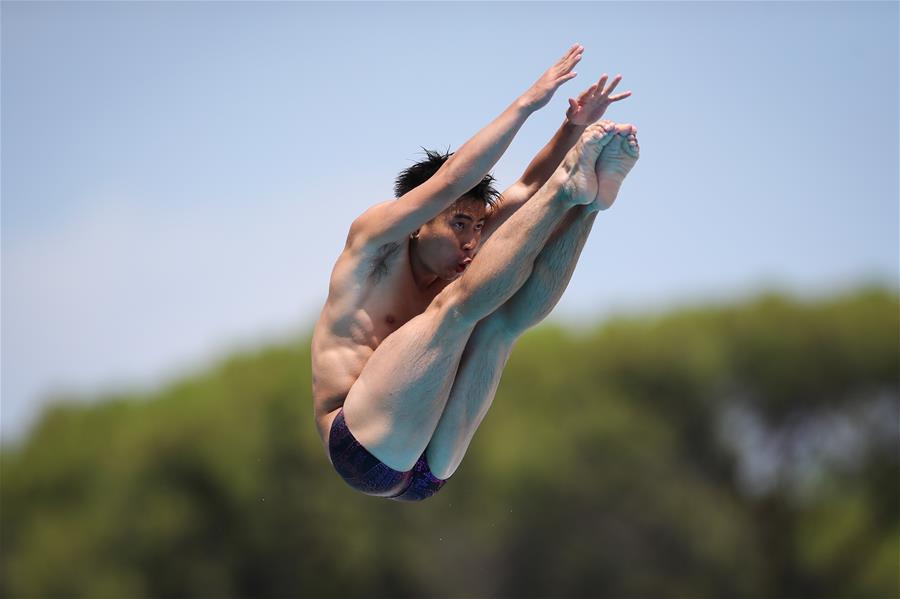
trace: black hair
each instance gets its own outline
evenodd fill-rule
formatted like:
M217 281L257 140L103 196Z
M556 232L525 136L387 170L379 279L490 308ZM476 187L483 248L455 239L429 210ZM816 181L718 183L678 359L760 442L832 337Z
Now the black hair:
M423 148L426 155L425 159L415 163L401 172L395 180L394 191L396 199L423 183L436 173L453 153L448 151L444 153ZM473 188L463 196L482 200L489 209L494 209L501 200L501 195L493 185L495 179L492 175L488 174Z

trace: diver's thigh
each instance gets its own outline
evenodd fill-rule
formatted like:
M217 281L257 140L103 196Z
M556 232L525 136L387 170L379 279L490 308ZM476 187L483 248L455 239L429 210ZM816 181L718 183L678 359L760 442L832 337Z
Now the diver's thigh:
M362 446L391 468L402 471L408 471L423 453L438 423L454 380L461 356L473 327L454 322L447 314L448 309L433 305L423 313L410 320L385 339L373 353L350 390L344 404L344 414L348 428Z

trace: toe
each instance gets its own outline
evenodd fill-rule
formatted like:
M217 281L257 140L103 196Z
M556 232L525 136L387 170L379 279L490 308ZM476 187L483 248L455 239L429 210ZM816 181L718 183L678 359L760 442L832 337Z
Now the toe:
M632 157L637 158L639 155L639 150L640 152L639 146L635 140L631 139L625 145L626 150Z
M615 123L611 121L607 120L596 121L598 126L599 126L606 132L612 131L615 132Z
M585 133L588 140L594 141L602 137L606 134L605 130L601 127L597 126L597 127L592 126L587 129Z

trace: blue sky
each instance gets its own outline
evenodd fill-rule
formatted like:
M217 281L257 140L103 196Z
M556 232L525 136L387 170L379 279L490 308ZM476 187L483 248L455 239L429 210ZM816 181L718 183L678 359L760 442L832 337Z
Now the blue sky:
M531 117L494 170L502 188L512 183L562 123L569 96L575 96L605 73L624 75L618 91L632 90L634 96L613 106L605 117L638 125L642 154L612 209L600 215L569 288L551 318L571 324L594 322L612 314L657 311L694 303L727 301L772 288L803 297L823 296L872 281L898 287L898 4L850 2L411 3L2 3L2 435L5 443L20 437L52 393L66 391L87 396L102 390L151 387L233 350L309 330L325 298L327 278L352 219L370 205L390 198L394 176L421 156L419 146L455 149L495 117L576 41L586 48L575 79L565 84L546 107Z

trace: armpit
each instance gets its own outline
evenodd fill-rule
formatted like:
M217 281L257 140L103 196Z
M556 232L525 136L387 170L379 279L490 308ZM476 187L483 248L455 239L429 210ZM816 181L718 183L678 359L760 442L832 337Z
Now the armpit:
M371 259L370 263L371 269L369 277L376 283L380 281L387 273L389 269L390 263L398 253L401 246L401 242L393 242L385 244L378 248L376 254Z

